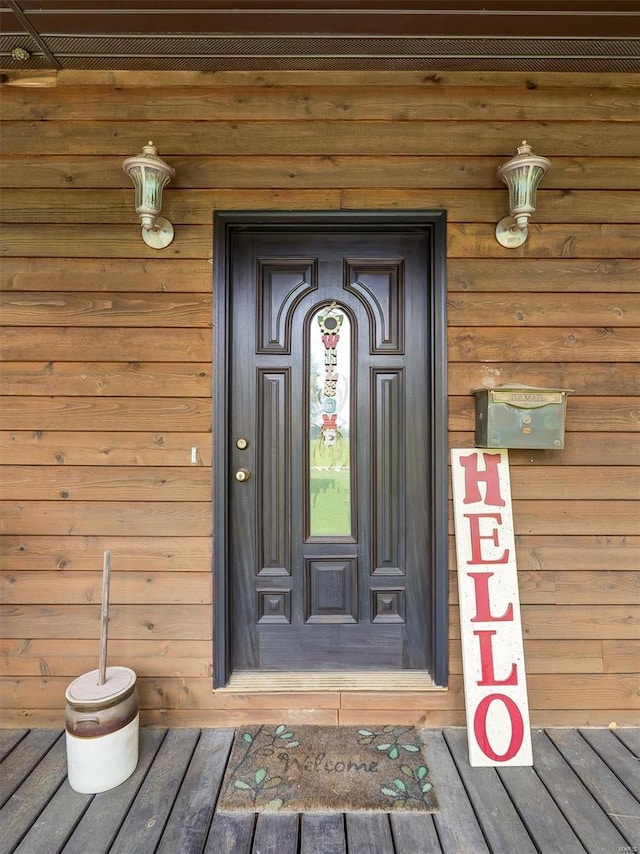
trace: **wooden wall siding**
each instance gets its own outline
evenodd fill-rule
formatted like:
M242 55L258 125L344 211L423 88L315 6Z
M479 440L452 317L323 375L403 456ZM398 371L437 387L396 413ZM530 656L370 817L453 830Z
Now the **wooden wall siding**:
M2 312L2 605L3 725L61 725L65 688L74 677L97 666L102 553L110 548L113 560L110 660L136 669L145 722L202 726L256 721L464 723L454 546L451 535L451 681L449 691L420 694L326 692L254 695L212 693L211 494L211 430L212 218L214 209L448 209L450 445L473 445L473 388L512 381L571 388L565 451L511 452L512 482L531 711L533 725L637 723L640 712L640 477L640 77L631 75L348 73L38 73L3 77ZM165 214L176 224L175 242L159 253L143 244L122 162L151 137L178 175L165 192ZM506 213L506 194L495 173L524 137L553 163L538 195L529 241L518 250L504 250L493 238L494 223ZM190 465L191 447L198 447L199 465Z

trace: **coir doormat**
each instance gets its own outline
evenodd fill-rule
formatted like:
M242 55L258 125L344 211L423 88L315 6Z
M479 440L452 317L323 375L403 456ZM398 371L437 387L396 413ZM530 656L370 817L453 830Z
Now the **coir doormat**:
M437 801L420 732L411 726L371 726L353 727L289 726L282 724L245 727L237 731L217 806L219 810L281 811L294 812L321 811L399 811L432 812L437 811Z

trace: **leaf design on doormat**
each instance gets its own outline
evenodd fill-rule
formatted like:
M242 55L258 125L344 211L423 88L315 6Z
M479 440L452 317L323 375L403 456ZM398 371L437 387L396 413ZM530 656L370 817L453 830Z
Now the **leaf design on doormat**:
M422 763L421 747L417 744L418 738L414 726L399 726L387 725L378 730L362 728L358 730L358 743L362 745L370 745L377 751L384 753L393 761L403 758L414 757ZM408 764L403 764L399 766L403 777L396 776L391 782L387 782L380 787L380 793L394 800L391 807L395 809L405 807L410 801L429 805L431 798L429 794L433 787L432 783L428 780L428 767L423 764L413 767Z
M294 749L299 746L299 742L294 738L295 732L282 724L273 729L263 725L259 726L254 734L247 731L243 732L240 740L246 748L233 770L235 776L249 760L258 756L271 756L278 749ZM261 795L269 794L283 783L283 778L279 776L268 777L267 768L259 767L250 777L234 779L233 786L239 792L251 793L251 801L255 805ZM267 807L275 809L279 808L283 803L281 798L276 798L268 802Z
M359 736L358 743L362 745L372 744L378 739L382 739L381 743L376 745L376 749L387 754L390 759L395 760L400 756L402 751L409 753L419 753L420 749L413 741L405 738L410 732L413 737L416 729L412 726L400 727L389 725L384 727L379 731L364 729L358 729Z
M381 793L393 799L392 808L399 808L405 806L410 802L422 803L428 805L430 801L429 793L434 786L427 780L429 768L423 764L414 769L407 765L402 765L400 769L407 780L397 777L391 782L380 787Z
M256 755L267 756L272 755L276 747L289 749L299 746L299 742L294 739L294 732L283 725L279 725L273 730L267 726L261 725L254 734L247 731L242 733L241 740L246 748L235 768L234 772L241 768L249 758ZM284 741L284 744L278 744L278 741Z
M267 772L265 768L259 768L248 782L244 780L234 780L233 784L236 789L247 792L252 792L251 798L253 803L256 803L260 795L265 792L269 792L282 784L282 778L278 776L268 777ZM275 800L281 801L278 806L282 804L281 799L276 799L271 803L275 806Z

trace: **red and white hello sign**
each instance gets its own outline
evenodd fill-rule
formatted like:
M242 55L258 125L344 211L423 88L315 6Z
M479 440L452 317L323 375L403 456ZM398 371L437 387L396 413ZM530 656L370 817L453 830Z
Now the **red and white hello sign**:
M455 449L451 453L458 583L465 699L470 762L472 766L533 765L517 574L508 457L507 450Z

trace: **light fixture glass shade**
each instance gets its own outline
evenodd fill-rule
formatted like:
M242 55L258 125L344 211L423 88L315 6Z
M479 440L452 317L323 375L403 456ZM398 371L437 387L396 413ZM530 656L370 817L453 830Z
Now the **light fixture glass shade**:
M525 242L527 237L529 219L536 208L536 192L540 182L550 167L550 162L547 158L533 154L531 146L524 140L513 157L498 169L497 175L508 186L510 216L501 220L496 227L496 238L504 246L518 246Z
M140 154L126 159L123 164L123 169L133 182L135 190L135 208L141 220L143 238L147 244L156 248L162 248L170 243L173 238L173 227L169 221L159 216L162 206L162 195L164 187L175 175L175 170L163 161L158 155L153 142L149 141Z

